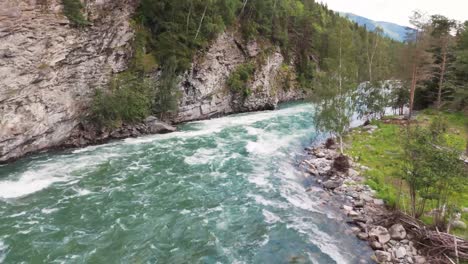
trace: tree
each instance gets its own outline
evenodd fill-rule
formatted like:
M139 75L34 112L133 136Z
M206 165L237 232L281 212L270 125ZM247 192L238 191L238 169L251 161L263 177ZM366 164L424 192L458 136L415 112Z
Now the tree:
M153 107L153 112L159 114L160 118L164 120L165 114L173 112L178 109L178 90L177 92L178 76L176 71L177 67L176 57L172 56L169 59L162 70L161 75L159 82L156 86L155 97Z
M453 51L453 45L454 43L452 33L456 26L456 22L445 17L440 15L432 15L431 20L432 31L431 33L433 46L434 58L436 62L435 67L436 65L437 72L436 76L438 77L436 106L439 111L442 108L443 92L446 88L445 82L448 68L452 61L451 59L451 55Z
M409 187L412 215L417 218L421 217L429 201L434 201L439 213L435 215L435 222L441 225L445 224L445 217L442 212L442 208L450 207L452 195L461 188L460 183L464 184L464 166L459 158L460 154L458 150L453 149L444 136L446 129L446 122L440 115L431 124L429 128L417 127L409 127L406 131L404 147L405 153L404 177Z
M460 25L457 33L456 40L455 53L454 72L453 76L455 85L455 89L453 99L451 105L455 110L468 112L468 46L468 20L464 24ZM467 148L467 155L468 153L468 146Z
M343 153L343 134L349 129L351 118L354 113L354 101L349 99L353 92L356 88L357 66L354 58L353 31L343 18L338 18L329 36L329 53L325 61L326 72L319 72L316 84L316 106L315 119L317 130L329 132L339 139L341 153Z
M403 67L404 71L402 79L410 81L410 91L409 114L408 118L411 118L414 107L415 93L418 86L422 81L427 80L431 77L431 69L433 61L431 54L427 51L429 47L429 34L430 30L429 25L423 14L416 11L410 19L410 21L414 28L414 31L410 31L407 37L407 43L406 48L402 54L403 56Z

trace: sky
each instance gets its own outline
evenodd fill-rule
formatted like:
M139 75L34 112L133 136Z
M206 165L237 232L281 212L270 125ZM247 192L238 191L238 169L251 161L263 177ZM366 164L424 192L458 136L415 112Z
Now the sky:
M440 14L456 20L463 21L468 20L468 0L318 0L317 2L327 3L330 9L343 12L348 12L378 21L391 22L406 26L410 26L408 17L412 14L413 10L420 10L430 15L435 14Z

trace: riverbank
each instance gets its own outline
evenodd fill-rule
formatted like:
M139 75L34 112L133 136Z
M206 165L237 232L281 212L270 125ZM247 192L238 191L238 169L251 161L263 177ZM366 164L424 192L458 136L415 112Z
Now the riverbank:
M329 139L326 143L316 147L307 149L310 158L303 161L302 165L310 176L314 178L329 194L335 197L343 203L340 206L342 213L346 215L350 231L356 235L360 240L368 241L369 245L374 251L373 259L378 263L413 263L420 264L429 263L427 257L423 256L423 252L417 249L417 242L412 234L408 233L404 226L397 222L392 223L388 225L385 220L392 216L393 212L386 207L384 201L376 197L376 192L365 184L365 179L359 171L366 171L368 168L356 163L341 155L333 141Z

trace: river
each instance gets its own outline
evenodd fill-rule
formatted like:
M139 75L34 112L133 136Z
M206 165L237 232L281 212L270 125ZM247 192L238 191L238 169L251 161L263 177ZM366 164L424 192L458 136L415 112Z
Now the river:
M305 191L310 183L296 165L303 156L303 148L320 139L313 126L313 106L305 103L283 105L279 110L235 115L211 120L188 123L179 127L179 132L124 140L77 150L37 155L0 167L0 263L340 263L359 263L361 259L368 260L372 252L353 235L345 233L347 228L339 211L323 204L319 194Z

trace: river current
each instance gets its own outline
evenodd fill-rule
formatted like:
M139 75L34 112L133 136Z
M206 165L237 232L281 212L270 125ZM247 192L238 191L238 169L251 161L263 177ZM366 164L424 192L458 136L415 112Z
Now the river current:
M313 105L300 103L281 106L279 110L235 115L211 120L188 123L179 127L179 131L171 134L149 136L75 150L37 155L0 167L0 263L340 263L359 263L361 259L368 260L371 253L364 244L345 231L347 227L338 211L324 205L321 197L313 192L306 192L309 182L296 165L302 156L303 148L321 139L313 125Z

